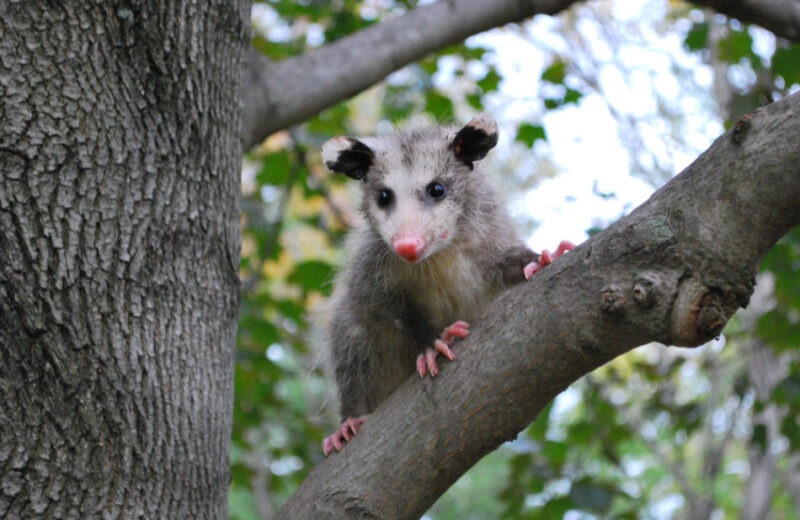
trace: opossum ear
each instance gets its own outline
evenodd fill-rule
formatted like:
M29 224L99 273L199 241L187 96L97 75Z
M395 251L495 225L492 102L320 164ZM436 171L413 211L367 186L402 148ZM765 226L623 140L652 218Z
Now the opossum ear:
M374 158L374 152L366 145L360 141L347 137L337 137L327 141L323 146L321 151L323 159L326 165L331 171L344 174L356 180L363 180L368 172Z
M481 113L476 116L456 134L450 146L456 158L471 166L473 162L481 159L498 143L498 131L496 122L492 117L485 113Z

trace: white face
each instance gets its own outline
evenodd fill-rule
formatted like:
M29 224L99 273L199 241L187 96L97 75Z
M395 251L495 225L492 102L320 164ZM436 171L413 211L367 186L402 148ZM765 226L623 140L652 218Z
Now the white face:
M473 163L483 158L497 142L497 125L488 114L478 114L465 126L459 130L441 127L401 130L390 135L359 140L346 137L333 138L323 145L322 156L327 168L363 182L364 194L362 209L371 227L398 256L411 263L422 262L455 241L470 238L458 236L467 215L473 220L472 227L480 230L480 211L476 210L481 193L474 180Z
M448 136L439 134L439 138L431 141L414 142L412 134L405 137L410 141L376 139L368 144L375 152L375 159L364 186L364 208L370 224L398 256L411 263L420 262L439 251L458 238L458 222L463 212L460 196L470 170L455 159L448 147Z

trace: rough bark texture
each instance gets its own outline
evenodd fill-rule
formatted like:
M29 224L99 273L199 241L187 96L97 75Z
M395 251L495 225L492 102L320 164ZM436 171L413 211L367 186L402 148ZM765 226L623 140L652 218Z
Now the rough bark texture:
M238 299L240 120L237 98L249 13L248 2L212 1L131 2L81 1L60 3L0 0L0 307L0 518L206 518L227 516L228 450L231 427L233 360Z
M278 515L283 518L418 518L456 479L483 456L525 428L554 397L582 375L647 341L696 347L719 333L734 311L748 302L758 264L772 244L800 220L800 93L745 116L693 164L632 213L535 276L533 281L513 289L497 301L471 330L471 336L459 345L456 362L446 364L436 380L411 377L371 416L353 442L318 465Z
M386 77L390 73L434 51L463 40L469 36L511 22L518 22L537 14L554 14L573 4L576 0L523 1L515 0L447 0L414 9L402 16L368 28L311 52L278 62L269 60L255 51L248 56L247 71L243 86L244 115L243 140L247 150L274 132L305 120L321 111L362 91Z

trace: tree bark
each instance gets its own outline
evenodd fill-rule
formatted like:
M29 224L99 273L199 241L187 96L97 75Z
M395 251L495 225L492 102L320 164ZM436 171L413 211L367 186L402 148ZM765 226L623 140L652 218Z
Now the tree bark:
M654 341L669 345L697 346L719 334L734 311L748 302L758 264L771 246L800 220L800 93L746 115L692 164L636 210L536 275L531 282L515 287L496 301L458 347L456 362L446 364L437 379L412 377L377 409L346 449L322 461L280 511L280 518L418 518L466 470L505 441L516 437L558 393L583 375L639 345Z
M122 2L80 1L57 3L0 0L0 331L0 518L221 518L227 516L228 454L232 415L232 383L238 301L240 128L238 91L249 22L249 4L245 1Z

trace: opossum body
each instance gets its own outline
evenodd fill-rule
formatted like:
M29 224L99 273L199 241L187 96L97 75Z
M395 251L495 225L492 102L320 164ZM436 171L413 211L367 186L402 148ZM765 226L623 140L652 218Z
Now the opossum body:
M481 113L460 130L446 127L399 130L390 135L357 140L346 136L332 139L323 145L322 156L328 168L362 182L363 193L361 209L367 225L350 233L348 240L349 262L336 279L333 294L328 304L333 316L323 335L339 391L343 425L322 444L325 454L341 449L358 431L367 416L416 369L421 377L438 375L437 355L453 360L452 342L469 334L469 324L500 291L531 276L537 270L572 246L564 241L552 255L535 254L517 237L510 219L494 190L474 166L498 143L497 124L488 116Z

